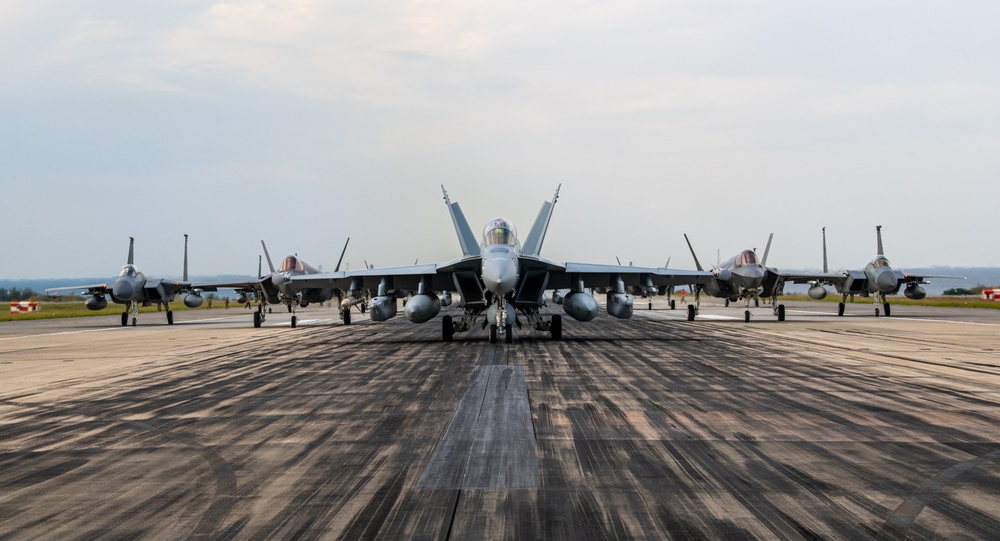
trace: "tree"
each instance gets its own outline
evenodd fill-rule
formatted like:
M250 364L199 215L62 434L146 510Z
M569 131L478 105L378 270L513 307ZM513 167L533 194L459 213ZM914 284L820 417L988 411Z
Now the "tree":
M952 288L944 291L942 295L949 296L962 296L974 295L978 294L969 289L961 288Z

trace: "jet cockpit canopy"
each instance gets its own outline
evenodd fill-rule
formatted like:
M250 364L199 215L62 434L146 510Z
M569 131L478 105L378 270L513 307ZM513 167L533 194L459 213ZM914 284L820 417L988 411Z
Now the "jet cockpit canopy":
M736 259L736 267L740 267L748 265L755 265L759 264L757 257L755 252L751 250L744 250Z
M296 271L304 271L304 266L302 262L295 256L287 256L283 261L277 272Z
M126 264L121 270L118 277L136 277L138 271L134 264Z
M890 267L889 260L884 256L878 256L872 260L872 266L875 268Z
M499 245L507 245L514 246L518 244L516 230L511 222L504 218L495 218L485 226L483 234L483 244L486 246Z

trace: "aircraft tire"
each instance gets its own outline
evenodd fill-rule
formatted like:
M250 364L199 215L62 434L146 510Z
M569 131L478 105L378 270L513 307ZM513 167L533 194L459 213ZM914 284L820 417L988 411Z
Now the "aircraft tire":
M669 305L671 310L675 310L676 308L676 301L671 299Z
M489 325L489 342L496 345L498 337L498 327L494 324Z
M513 338L512 325L508 324L504 326L504 341L509 344L513 342Z
M760 299L755 297L754 302L755 307L759 307L760 301L758 300Z
M343 324L346 325L350 325L351 323L351 312L350 308L345 308L343 311Z
M137 318L133 317L131 320L131 323L133 327L137 326Z
M886 317L890 317L890 305L887 301L883 306L885 318Z
M291 328L296 328L297 324L297 318L294 314L291 318Z
M253 324L255 328L260 328L262 323L261 312L259 311L255 311L257 312L254 312L253 320Z
M846 306L844 302L840 302L838 306L838 316L843 316L845 312L845 308Z
M562 320L561 315L557 314L553 315L550 324L550 328L551 336L553 340L562 340Z
M729 306L730 302L728 298L726 298L724 302L724 306L727 307Z
M123 312L121 316L121 324L123 327L128 325L128 314L127 312Z
M696 313L695 315L696 310L694 305L690 304L688 306L688 315L687 320L690 321L694 321Z
M442 337L444 342L452 342L454 333L454 328L452 316L448 315L442 317Z
M777 306L777 313L778 321L785 321L785 307L782 303Z
M875 309L875 316L876 318L880 316L880 310L877 306Z
M167 321L168 325L174 325L173 312L168 310L166 313Z
M648 305L648 309L651 310L653 309L653 305L652 301L649 301Z
M751 318L751 314L749 310L746 310L745 313L745 322L748 323L749 323Z
M286 304L287 310L290 314L292 312L292 308L291 304L288 304L287 306Z

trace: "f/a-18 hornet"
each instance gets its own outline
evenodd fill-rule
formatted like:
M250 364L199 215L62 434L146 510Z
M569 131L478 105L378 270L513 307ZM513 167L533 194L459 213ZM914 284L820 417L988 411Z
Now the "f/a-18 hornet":
M342 292L332 287L310 287L292 282L292 277L316 275L322 272L302 261L297 255L286 256L276 271L265 244L261 239L262 248L270 270L270 274L264 275L258 270L259 279L240 282L223 282L194 284L193 287L200 291L216 291L220 289L232 289L239 293L238 303L243 304L249 301L249 296L253 295L258 302L257 308L253 316L254 327L260 328L269 312L268 304L284 304L292 315L290 322L292 328L297 327L296 307L306 308L310 303L320 303L329 301L335 296L340 297ZM350 239L348 238L339 259L335 272L339 270Z
M818 280L835 279L840 275L825 273L794 273L784 272L765 266L773 236L771 233L762 258L758 261L756 250L745 250L713 268L711 272L711 278L703 285L695 286L695 305L688 304L688 320L693 322L700 306L700 295L702 291L711 296L726 299L726 305L743 299L745 306L745 321L750 322L751 314L749 307L751 300L758 306L760 297L770 297L774 313L779 321L785 321L785 306L777 303L777 297L782 294L784 283L805 283ZM699 271L703 269L686 234L684 236Z
M556 341L562 337L562 318L557 314L546 320L540 313L546 290L569 289L562 302L565 313L578 321L591 321L598 314L598 302L587 289L603 288L607 291L606 304L608 314L619 319L629 319L633 313L633 297L627 292L636 288L653 295L671 285L702 283L710 278L710 273L630 266L556 262L542 258L540 254L554 206L558 199L558 187L552 200L544 203L522 245L513 224L505 218L495 218L486 223L479 245L458 203L452 203L442 185L445 202L451 214L463 256L451 262L292 277L293 284L315 287L336 287L344 290L350 299L366 299L372 290L376 292L370 303L369 311L372 321L386 321L397 315L397 299L410 293L404 308L407 319L415 323L425 323L439 314L442 304L437 292L457 292L464 311L459 322L447 315L442 318L442 333L444 341L450 341L455 333L469 330L476 326L481 315L485 315L482 327L489 327L490 342L495 343L502 336L506 342L512 341L512 327L526 324L533 329L549 333Z
M173 325L173 313L169 308L169 303L173 301L176 294L190 289L188 278L188 256L187 251L188 237L185 233L183 273L182 281L175 281L164 279L148 278L134 265L134 238L130 236L127 263L122 268L118 276L104 283L46 289L46 293L51 295L61 291L85 290L84 294L90 297L86 302L86 307L91 310L102 310L108 306L108 296L115 304L124 304L126 308L121 315L121 326L127 326L131 314L131 325L137 325L138 306L162 305L166 310L167 323ZM184 305L193 308L199 306L203 300L198 295L191 293L184 296Z
M877 255L863 269L843 271L814 282L809 291L810 298L823 299L827 293L822 284L833 285L838 293L842 294L842 299L838 306L838 316L844 316L848 296L858 295L864 297L872 296L876 318L880 315L880 306L886 318L890 316L890 304L885 296L898 293L900 288L906 286L903 292L905 297L916 300L923 299L927 294L920 284L927 284L926 278L953 279L966 279L960 276L918 275L894 270L884 254L880 224L876 227L877 245ZM828 266L827 262L826 235L823 227L824 272Z

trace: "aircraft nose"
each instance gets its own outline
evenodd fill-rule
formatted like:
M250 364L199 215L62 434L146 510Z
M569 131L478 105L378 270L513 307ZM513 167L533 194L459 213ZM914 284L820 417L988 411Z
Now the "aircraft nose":
M483 278L484 284L488 290L498 296L502 296L512 291L516 283L517 277L517 267L513 261L505 260L488 260L483 263Z
M126 300L130 300L133 296L136 289L130 280L122 278L116 281L113 286L112 291L115 298Z
M885 269L877 275L876 283L880 291L889 291L893 289L897 286L898 281L893 270Z
M742 279L743 287L747 289L756 289L760 287L762 283L764 275L764 269L757 267L745 267L740 269L739 273Z

